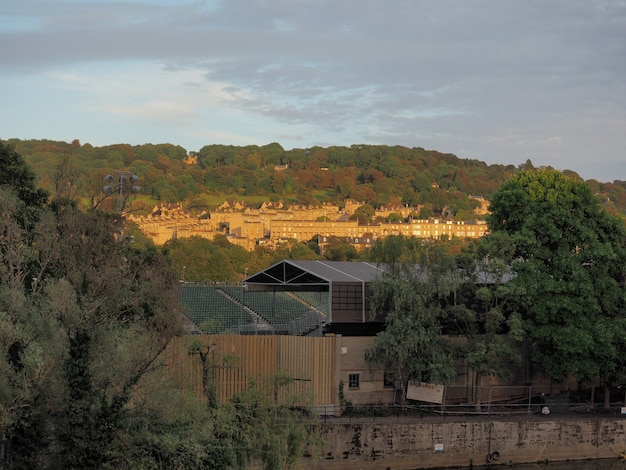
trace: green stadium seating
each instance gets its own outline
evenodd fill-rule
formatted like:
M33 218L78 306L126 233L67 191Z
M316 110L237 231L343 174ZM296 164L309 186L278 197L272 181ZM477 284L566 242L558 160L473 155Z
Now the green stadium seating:
M179 300L184 312L193 323L193 333L224 334L279 334L304 335L318 328L325 320L328 309L328 293L308 292L299 292L295 293L282 291L268 292L248 291L241 285L232 285L193 283L187 283L180 286Z

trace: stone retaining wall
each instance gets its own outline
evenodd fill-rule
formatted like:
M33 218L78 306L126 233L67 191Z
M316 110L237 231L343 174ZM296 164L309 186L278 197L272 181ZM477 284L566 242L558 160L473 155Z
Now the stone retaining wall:
M299 468L305 469L412 469L497 464L511 464L546 461L614 458L626 448L625 426L626 419L590 417L560 419L533 415L527 419L501 420L435 421L409 422L369 422L320 425L324 436L322 454L319 458L306 457Z

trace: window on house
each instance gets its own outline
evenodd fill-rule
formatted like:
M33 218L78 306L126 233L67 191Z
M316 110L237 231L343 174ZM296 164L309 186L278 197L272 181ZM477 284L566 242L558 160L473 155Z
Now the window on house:
M356 373L352 374L349 374L348 380L349 388L350 389L359 389L360 387L360 374Z

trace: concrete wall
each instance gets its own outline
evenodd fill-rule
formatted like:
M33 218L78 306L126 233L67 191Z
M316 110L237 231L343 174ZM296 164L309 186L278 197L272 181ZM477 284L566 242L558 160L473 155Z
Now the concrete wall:
M376 338L372 337L348 337L344 336L340 338L341 343L339 359L340 380L344 382L344 393L346 399L356 405L384 403L393 403L394 399L394 391L393 387L389 388L384 386L383 377L384 374L382 370L370 370L370 369L364 358L364 350L371 346ZM360 378L360 383L358 388L354 389L350 389L349 384L349 378L350 374L359 374Z
M573 418L557 419L535 415L526 419L500 420L496 421L482 420L448 422L439 418L435 421L404 422L391 419L387 422L376 422L322 425L324 440L322 454L319 458L306 457L301 464L300 469L410 469L493 464L513 464L544 461L614 458L626 448L625 426L626 418ZM488 461L489 454L493 457Z

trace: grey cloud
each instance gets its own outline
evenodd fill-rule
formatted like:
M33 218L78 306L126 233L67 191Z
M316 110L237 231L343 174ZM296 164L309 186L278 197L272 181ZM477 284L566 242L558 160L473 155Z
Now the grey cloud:
M71 2L22 0L10 9L0 5L0 16L25 24L23 32L0 27L0 41L13 46L0 49L0 71L44 70L91 61L147 60L160 63L167 69L198 68L205 71L206 81L223 83L237 109L290 124L305 124L334 136L413 146L423 139L444 150L449 144L474 155L495 158L506 152L551 152L568 151L600 138L619 146L620 138L607 126L595 132L585 128L582 116L595 112L623 121L626 105L626 3L612 0L530 0L511 2L496 0L414 1L350 0L225 0L218 2ZM561 134L569 142L549 146L544 143L553 134ZM293 139L302 139L302 129L296 130Z

